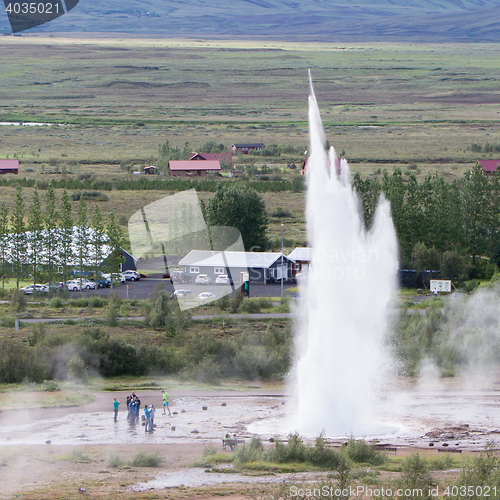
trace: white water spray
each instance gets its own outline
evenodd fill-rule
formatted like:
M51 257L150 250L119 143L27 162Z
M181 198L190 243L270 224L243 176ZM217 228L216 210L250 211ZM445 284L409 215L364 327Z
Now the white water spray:
M357 436L377 433L382 430L376 424L376 393L390 364L389 357L383 350L383 336L386 331L388 306L395 292L397 264L397 243L388 201L381 197L370 231L365 231L358 198L350 183L350 174L347 162L343 159L339 161L333 148L326 155L324 134L318 107L311 82L311 94L309 99L310 154L307 166L307 208L306 212L308 240L312 248L312 258L307 283L303 286L296 346L296 364L293 375L295 401L292 427L302 434L317 435L324 430L328 436L341 436L352 433Z

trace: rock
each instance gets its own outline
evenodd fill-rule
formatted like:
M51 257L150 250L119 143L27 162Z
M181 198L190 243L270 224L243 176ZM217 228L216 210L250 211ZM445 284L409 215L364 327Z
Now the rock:
M220 405L224 407L227 406L225 402L224 402Z
M275 443L275 440L272 436L270 439L269 437L269 442L273 443L274 441Z
M203 406L202 409L202 410L206 410L209 408L207 406Z
M51 444L51 440L47 440L46 439L45 444L49 444L50 445Z
M432 443L431 441L429 444L430 447L433 447L434 445L433 441Z
M185 413L186 412L184 408L183 410L182 408L181 413Z
M176 427L175 426L171 426L171 431L175 431Z
M174 415L177 415L179 413L175 411L171 413ZM184 411L183 412L184 414Z
M442 445L443 447L447 447L450 445L447 443L443 443Z
M192 430L191 433L196 434L200 433L199 432L196 428L195 430Z
M281 404L284 405L287 403L284 401L283 400Z

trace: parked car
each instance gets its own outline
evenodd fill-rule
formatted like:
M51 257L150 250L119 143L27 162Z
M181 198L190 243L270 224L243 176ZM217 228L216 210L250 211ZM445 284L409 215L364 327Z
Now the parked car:
M186 289L180 289L175 291L170 295L170 299L176 299L186 297L192 293L190 290Z
M111 285L111 281L112 279L114 284L120 283L124 283L126 280L122 273L106 273L108 274L103 274L102 277L107 280L105 281L110 285Z
M233 284L233 280L227 275L220 275L216 277L215 284L218 285L231 285Z
M45 286L50 290L56 291L61 290L65 288L63 282L48 282L43 286Z
M96 285L95 281L93 281L86 279L82 278L80 279L81 283L81 288L89 290L90 289L96 289Z
M50 291L49 290L48 286L40 284L33 284L19 289L26 295L30 295L34 293L46 292Z
M204 301L210 300L216 298L215 294L214 294L210 292L203 292L199 294L197 298L203 302Z
M198 284L203 284L208 285L212 282L211 277L205 274L199 274L196 278L195 283Z
M191 283L192 281L192 277L188 274L183 271L175 270L170 273L170 278L172 283Z
M80 291L81 289L81 282L78 280L70 280L66 281L66 288L71 291Z
M102 276L101 276L97 278L97 280L94 278L90 278L89 282L90 281L96 284L98 288L109 287L110 287L110 282L106 281L108 280Z
M141 276L137 271L129 270L125 270L127 271L122 272L122 276L124 276L127 281L136 281L140 280Z

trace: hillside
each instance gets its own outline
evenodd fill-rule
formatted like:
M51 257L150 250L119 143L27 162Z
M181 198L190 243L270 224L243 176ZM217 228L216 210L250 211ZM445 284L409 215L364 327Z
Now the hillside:
M79 4L70 12L58 19L28 31L33 33L48 32L118 34L123 33L140 36L194 37L219 38L247 38L310 41L413 41L426 42L455 41L498 42L500 31L500 0L422 0L415 2L404 0L357 0L353 3L342 0L306 0L299 2L292 0L223 0L213 3L202 0L120 0L102 0L98 3L87 0L80 0ZM5 10L0 11L0 32L9 33L9 25Z

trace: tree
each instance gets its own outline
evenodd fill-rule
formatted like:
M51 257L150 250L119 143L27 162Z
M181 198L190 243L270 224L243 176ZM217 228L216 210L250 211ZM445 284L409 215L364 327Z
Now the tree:
M27 236L29 252L28 256L32 267L33 277L33 284L37 284L37 268L40 263L41 255L43 255L44 237L43 233L44 225L44 220L40 204L37 187L35 184L32 200L28 213L28 231Z
M63 269L63 281L66 282L68 278L68 262L72 257L73 224L72 213L72 209L67 192L64 190L62 194L61 203L61 210L60 214L58 235L59 239L59 256Z
M115 217L113 209L109 214L108 225L107 223L106 229L107 235L109 239L107 244L112 248L108 258L108 262L111 273L120 272L120 265L123 261L122 253L122 249L124 242L123 232ZM111 275L111 287L113 287L113 279Z
M230 186L222 185L216 192L213 198L207 202L205 211L208 225L213 226L228 226L233 227L239 230L241 234L244 246L247 251L265 251L269 246L269 242L267 236L268 219L264 202L255 190L242 186Z
M14 273L16 277L16 288L19 289L19 283L25 261L26 253L26 227L24 221L25 212L26 213L22 196L22 189L19 185L16 189L16 197L11 222L11 226L13 231L12 238L12 251L11 256Z
M59 218L59 214L56 210L55 201L55 196L52 184L52 182L50 182L47 188L46 195L46 202L45 207L44 220L46 231L44 244L46 253L45 256L45 263L47 267L48 277L49 284L52 280L53 270L56 259L56 254L58 246L58 238L57 223Z
M478 255L485 249L484 238L485 240L484 218L486 203L487 184L488 182L484 175L482 167L477 163L473 169L465 175L462 187L462 201L466 239L466 243L469 251L472 256L472 262L474 266Z
M83 198L81 196L78 208L78 215L75 235L76 255L78 262L79 273L80 277L84 277L84 268L88 260L88 251L89 241L88 230L87 211L87 207Z
M8 255L9 241L8 230L9 232L8 223L8 211L3 201L0 207L0 255L1 263L2 285L2 290L6 289L5 288L5 282L6 266L5 266L7 255Z
M95 204L94 213L91 224L93 229L90 240L93 251L92 258L92 263L94 278L96 282L96 286L97 288L98 274L98 270L102 263L103 259L103 246L107 239L105 233L105 228L101 213L98 204Z

